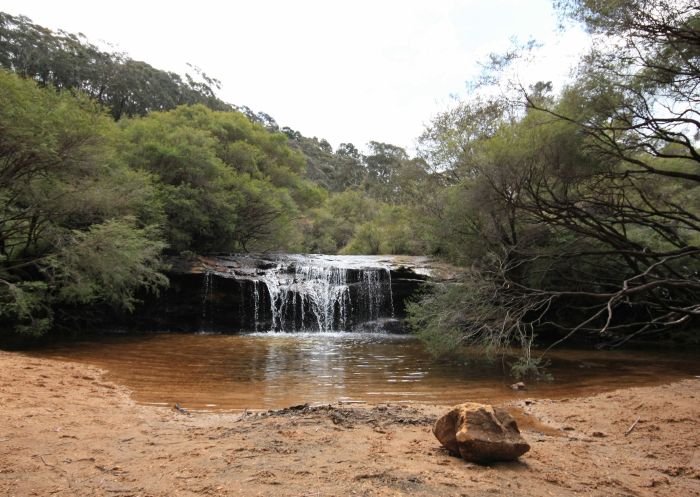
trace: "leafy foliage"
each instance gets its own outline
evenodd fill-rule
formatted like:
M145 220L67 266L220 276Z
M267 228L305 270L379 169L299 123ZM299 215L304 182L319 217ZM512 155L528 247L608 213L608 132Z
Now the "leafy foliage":
M214 94L219 82L199 72L198 79L164 72L122 54L106 53L79 35L49 31L24 18L0 14L0 66L17 75L0 70L0 323L13 333L39 335L105 306L124 312L138 304L138 296L164 287L161 254L278 250L364 254L434 254L470 268L460 283L435 287L410 306L411 322L436 354L446 354L470 342L494 352L517 343L525 353L515 367L524 374L539 365L529 350L536 336L560 339L582 332L614 344L648 333L694 325L700 316L700 156L698 152L700 85L700 12L694 2L659 0L563 0L555 2L564 18L582 22L595 37L594 47L581 63L577 77L557 95L547 81L520 90L517 96L496 94L462 103L437 116L421 137L417 158L395 145L372 141L363 152L349 142L334 150L328 142L279 125L268 114L223 103ZM495 69L504 69L518 54L492 58Z
M100 224L93 224L86 230L76 230L65 234L62 245L42 261L42 271L46 274L49 287L55 290L58 301L69 304L86 304L105 303L117 309L131 311L138 301L135 297L136 291L140 289L156 293L167 284L167 279L159 272L161 268L159 256L165 245L152 230L135 227L135 219L126 218L109 220Z
M166 283L160 272L160 253L164 245L151 228L145 225L144 205L153 201L155 194L148 177L126 167L118 158L119 133L114 123L92 101L66 93L40 89L32 82L0 71L0 318L5 328L21 334L42 334L56 323L56 306L79 303L100 303L128 309L134 306L136 292L143 288L155 290Z
M292 219L298 216L298 208L317 204L324 196L315 187L302 179L299 173L303 167L303 158L287 147L285 136L270 133L238 112L217 112L200 105L179 108L165 113L153 113L145 118L129 120L122 124L127 142L125 154L127 162L135 169L149 173L155 178L158 190L158 200L165 214L166 237L171 250L178 252L188 250L201 252L280 248L277 241L290 236L290 247L298 237L287 231Z
M55 32L34 24L26 17L16 17L0 12L0 67L14 72L24 77L33 79L42 85L56 88L77 90L108 108L115 119L125 116L144 115L152 111L172 109L179 105L201 103L218 110L231 109L229 105L216 98L214 91L220 83L199 71L198 80L187 74L184 80L177 74L156 69L144 62L136 61L121 53L109 53L88 42L83 35L77 35L61 31Z
M561 339L584 332L614 346L635 337L695 324L700 316L700 271L697 134L700 130L698 118L700 37L698 33L700 11L689 2L581 1L561 2L565 13L583 21L599 37L591 53L582 61L578 77L556 97L545 82L520 92L520 104L506 97L460 104L455 110L439 116L423 136L424 156L434 161L447 186L439 211L447 255L459 262L470 261L475 274L457 297L456 291L431 293L411 308L414 322L429 342L443 343L484 342L499 345L516 341L527 351L537 331Z

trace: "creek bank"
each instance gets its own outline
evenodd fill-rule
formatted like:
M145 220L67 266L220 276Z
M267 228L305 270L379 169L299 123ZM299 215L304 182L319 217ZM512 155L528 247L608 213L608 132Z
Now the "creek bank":
M624 389L583 398L556 401L524 399L508 406L532 449L518 461L479 466L450 456L432 435L431 424L447 407L409 404L304 406L292 409L246 413L180 413L171 406L157 407L136 405L125 388L103 380L103 371L91 366L0 352L0 417L0 494L9 496L54 495L89 496L123 495L160 496L229 496L250 495L291 497L349 495L380 496L412 495L423 496L501 495L506 496L571 496L583 494L596 497L620 495L678 497L700 496L700 419L699 415L700 380L694 379L661 386ZM625 435L637 418L636 428Z

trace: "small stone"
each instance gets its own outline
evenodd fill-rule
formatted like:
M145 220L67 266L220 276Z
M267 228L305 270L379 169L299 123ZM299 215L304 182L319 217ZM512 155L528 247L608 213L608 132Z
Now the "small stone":
M600 438L604 438L608 436L604 433L599 431L596 431L591 434L593 437Z
M516 390L527 390L527 388L524 382L518 382L511 385L511 389Z
M467 461L477 463L514 460L528 451L530 447L520 434L516 422L505 409L477 403L465 403L452 408L452 410L437 420L433 428L433 433L452 455L458 455Z
M669 479L667 477L663 476L661 477L656 477L652 478L646 486L652 488L657 487L663 485L669 485L670 483Z

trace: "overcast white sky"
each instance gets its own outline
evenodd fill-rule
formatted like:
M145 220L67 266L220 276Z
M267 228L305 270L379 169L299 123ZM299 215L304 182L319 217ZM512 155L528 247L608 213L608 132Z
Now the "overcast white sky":
M465 82L478 73L478 64L488 53L508 49L512 36L524 41L532 37L545 44L538 64L523 71L524 81L551 80L561 84L573 62L586 45L586 36L580 31L556 32L557 22L549 0L356 0L352 1L300 0L166 2L125 0L109 3L81 0L1 0L0 9L13 15L23 14L42 26L85 34L91 42L109 42L135 59L145 61L158 68L184 73L188 62L202 68L206 73L221 80L223 87L219 94L221 99L271 114L281 126L289 126L307 136L326 137L335 148L340 142L352 142L360 147L372 139L411 148L431 116L448 106L451 95L465 95Z

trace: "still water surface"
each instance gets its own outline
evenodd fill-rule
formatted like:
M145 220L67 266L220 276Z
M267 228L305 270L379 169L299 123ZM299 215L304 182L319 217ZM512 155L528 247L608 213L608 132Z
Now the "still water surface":
M247 335L159 334L134 337L113 336L96 341L53 347L34 354L39 356L80 362L95 365L110 371L106 378L129 387L136 401L143 404L172 405L176 402L189 409L212 410L269 409L304 403L327 403L340 401L393 402L411 402L453 404L466 401L499 402L515 398L538 397L558 398L584 395L629 386L657 384L700 374L697 354L679 354L640 352L560 350L550 355L552 381L529 382L528 392L515 392L508 386L514 381L505 374L502 362L487 363L475 355L465 363L435 362L415 338L408 336L350 333L261 333Z

